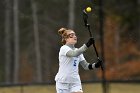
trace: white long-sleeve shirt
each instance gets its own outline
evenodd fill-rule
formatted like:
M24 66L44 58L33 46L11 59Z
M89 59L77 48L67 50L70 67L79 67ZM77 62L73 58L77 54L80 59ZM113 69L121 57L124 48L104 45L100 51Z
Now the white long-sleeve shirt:
M55 79L57 82L72 83L81 82L79 74L79 62L82 62L84 59L85 61L85 59L82 53L87 49L86 45L84 45L80 48L82 49L78 49L73 47L73 48L67 45L63 45L60 49L59 54L59 69L57 74L55 78ZM70 52L70 55L68 52L72 50L73 51L72 56Z
M71 83L75 83L79 82L77 83L81 82L79 74L79 63L80 63L82 67L86 70L90 70L89 69L90 62L89 64L85 59L83 55L83 52L86 51L87 47L85 44L79 48L76 48L72 45L64 45L60 48L59 55L59 69L57 75L55 76L55 80L56 82ZM93 63L92 66L92 68L95 68L95 63Z

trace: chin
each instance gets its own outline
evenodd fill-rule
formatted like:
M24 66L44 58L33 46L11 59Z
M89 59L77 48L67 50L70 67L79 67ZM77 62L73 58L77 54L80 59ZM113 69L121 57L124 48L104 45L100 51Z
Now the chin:
M77 42L74 42L75 45Z

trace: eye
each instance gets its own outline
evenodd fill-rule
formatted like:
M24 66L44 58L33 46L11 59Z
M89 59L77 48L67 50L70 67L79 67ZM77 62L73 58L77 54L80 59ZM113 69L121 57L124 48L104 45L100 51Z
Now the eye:
M75 33L71 33L69 34L68 35L69 38L72 38L77 35Z

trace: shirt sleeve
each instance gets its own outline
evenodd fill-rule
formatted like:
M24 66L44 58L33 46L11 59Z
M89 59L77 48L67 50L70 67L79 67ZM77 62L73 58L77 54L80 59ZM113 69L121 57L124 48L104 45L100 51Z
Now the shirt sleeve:
M79 59L80 62L86 59L84 58L83 54L80 55L80 61Z
M84 45L77 49L73 50L67 52L67 56L70 57L75 57L79 56L88 49L86 45L84 43Z
M60 50L60 55L62 55L66 56L67 52L73 49L71 49L71 48L65 45L61 47Z
M89 68L90 62L89 64L86 60L82 60L81 62L80 60L80 64L85 70L89 70Z

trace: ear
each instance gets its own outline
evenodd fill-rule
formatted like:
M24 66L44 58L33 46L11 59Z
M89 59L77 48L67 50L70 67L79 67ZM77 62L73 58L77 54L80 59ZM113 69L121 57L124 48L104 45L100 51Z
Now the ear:
M66 43L68 39L69 38L65 38Z

